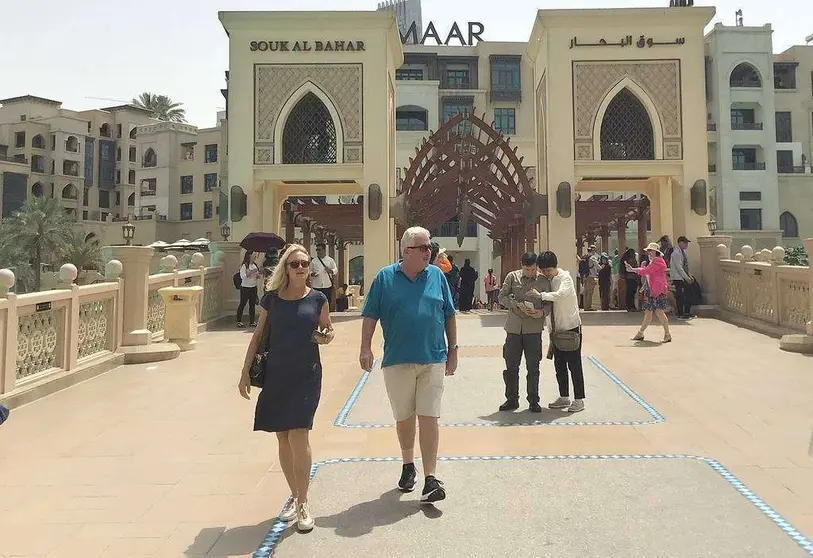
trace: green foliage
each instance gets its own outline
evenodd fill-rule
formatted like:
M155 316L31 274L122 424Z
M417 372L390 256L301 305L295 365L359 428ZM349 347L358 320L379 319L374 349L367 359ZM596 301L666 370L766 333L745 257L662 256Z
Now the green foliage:
M144 92L132 100L133 105L152 111L154 118L164 121L177 122L186 122L185 111L182 107L182 103L175 102L169 97L165 95L159 95L149 92Z
M87 271L92 270L101 271L103 268L101 249L97 240L86 241L84 233L77 231L73 231L67 242L65 250L62 256L63 263L70 263L76 266L79 271Z
M809 261L808 256L804 248L800 246L788 247L785 252L784 261L787 265L800 266L809 266Z
M30 197L22 207L0 225L0 261L5 266L16 267L15 274L27 290L40 290L41 286L40 276L42 263L58 263L64 255L74 231L74 221L66 215L55 198Z

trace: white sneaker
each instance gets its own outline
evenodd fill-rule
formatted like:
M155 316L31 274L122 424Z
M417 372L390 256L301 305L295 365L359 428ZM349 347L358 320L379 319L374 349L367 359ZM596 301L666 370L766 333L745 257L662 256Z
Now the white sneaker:
M278 516L278 519L285 522L291 522L297 518L297 500L293 498L289 498L285 506L281 512Z
M572 413L579 412L585 410L585 404L583 399L577 399L568 407L567 411Z
M571 401L569 397L561 397L561 396L547 406L551 409L564 409L570 407Z
M300 532L310 532L314 527L315 522L310 513L308 502L298 503L297 509L298 521L297 527Z

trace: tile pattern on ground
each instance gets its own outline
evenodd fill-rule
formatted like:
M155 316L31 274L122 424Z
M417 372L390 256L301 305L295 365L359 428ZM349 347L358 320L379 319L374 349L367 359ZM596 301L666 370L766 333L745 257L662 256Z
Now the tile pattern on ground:
M504 400L503 359L490 357L460 358L458 370L454 377L446 377L441 420L443 426L517 426L636 425L651 424L665 421L661 415L596 359L592 356L584 359L587 409L574 415L563 410L546 409L545 404L559 396L551 361L543 360L540 387L543 409L541 414L529 413L525 399L525 371L520 369L520 386L521 408L516 412L498 412L498 407ZM335 421L336 426L355 428L376 428L393 426L393 419L379 363L371 373L364 373Z
M749 556L796 557L813 556L813 544L714 459L680 455L570 455L558 456L441 457L438 476L445 481L449 497L435 507L420 507L418 491L405 495L392 488L400 471L400 460L392 458L348 458L316 463L310 498L317 528L305 536L278 521L253 556L257 558L297 556L505 556L510 558L560 556L578 548L579 557L654 556L712 556L721 558Z

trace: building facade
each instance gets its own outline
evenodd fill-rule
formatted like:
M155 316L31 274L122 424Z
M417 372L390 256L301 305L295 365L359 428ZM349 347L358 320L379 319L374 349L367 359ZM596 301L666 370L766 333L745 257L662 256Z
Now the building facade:
M423 25L421 0L387 0L378 3L377 8L380 11L389 11L395 14L399 31L402 36L406 36L413 23L419 31L423 30Z
M225 155L224 128L199 129L190 125L155 121L149 111L128 105L84 111L66 110L59 101L27 95L0 101L0 162L3 166L3 193L0 208L3 217L8 217L31 196L56 198L67 213L84 229L105 244L121 243L121 222L131 219L138 222L135 242L148 244L156 240L172 242L181 238L218 238L222 159Z

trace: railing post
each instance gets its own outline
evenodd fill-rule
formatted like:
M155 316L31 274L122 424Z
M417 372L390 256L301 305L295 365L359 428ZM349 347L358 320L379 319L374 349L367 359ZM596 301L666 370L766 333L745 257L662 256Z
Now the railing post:
M700 278L700 283L703 287L705 298L705 304L714 305L718 303L719 292L723 292L719 289L720 259L727 259L728 251L734 237L732 236L706 236L696 237L700 248L700 259L701 263ZM718 246L723 246L725 250L721 255Z
M806 331L808 336L813 336L813 238L804 239L804 244L808 257L808 282L809 286L808 309L808 321L806 325Z
M120 277L123 271L123 267L120 261L114 259L107 262L105 266L105 280L109 282L114 282L118 284L118 292L115 300L113 316L111 318L115 326L111 351L116 352L122 344L123 324L123 311L124 293L123 282Z
M0 368L0 394L7 393L14 389L16 381L17 340L18 330L17 295L9 292L16 282L16 278L11 270L3 268L0 272L0 298L7 299L8 303L4 328L0 330Z
M129 246L104 247L107 260L117 259L122 265L122 278L124 283L122 312L123 316L123 326L122 345L126 346L141 345L148 345L151 341L151 334L147 326L147 311L149 291L149 268L154 249L150 247Z
M783 336L780 342L780 348L787 351L800 353L813 354L813 261L809 261L807 272L808 295L807 306L807 313L806 334L793 334ZM804 244L809 260L813 255L813 238L804 239Z
M204 319L203 314L205 294L205 258L203 254L199 252L197 252L192 255L190 262L190 269L196 269L199 273L199 286L203 288L200 294L197 298L197 303L198 321L203 323Z
M239 291L235 289L232 280L233 275L238 272L241 262L240 254L241 250L239 243L230 241L220 241L216 243L216 249L218 253L218 265L222 266L223 274L220 297L221 303L221 314L231 313L234 314L239 303Z

